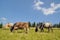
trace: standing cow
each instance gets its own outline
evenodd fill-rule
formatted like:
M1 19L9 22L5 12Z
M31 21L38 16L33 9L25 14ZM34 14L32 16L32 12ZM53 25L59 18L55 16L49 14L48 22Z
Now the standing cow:
M49 22L44 22L46 23L38 23L35 30L37 32L39 27L39 30L40 28L42 33L44 30L44 28L48 29L48 33L50 30L53 31L52 26L53 25Z
M10 30L11 32L16 29L24 29L26 32L27 33L29 29L28 23L26 22L16 22L11 28Z

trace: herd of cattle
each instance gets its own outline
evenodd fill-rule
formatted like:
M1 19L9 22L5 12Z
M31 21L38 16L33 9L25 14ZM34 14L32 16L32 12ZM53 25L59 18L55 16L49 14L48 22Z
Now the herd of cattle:
M22 29L24 29L26 33L27 33L30 27L29 28L29 23L27 22L15 22L17 23L12 24L14 23L9 23L5 24L5 28L10 28L10 31L13 32L13 30ZM53 31L52 26L53 28L52 23L48 22L44 22L46 23L38 23L35 28L35 32L37 32L39 28L40 29L42 33L44 30L44 28L48 29L48 33L50 30Z

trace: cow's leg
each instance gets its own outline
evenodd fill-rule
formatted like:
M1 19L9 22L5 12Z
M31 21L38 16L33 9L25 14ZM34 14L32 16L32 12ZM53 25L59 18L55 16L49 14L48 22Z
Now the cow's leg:
M28 28L24 27L24 31L27 33L28 32Z
M42 28L41 26L41 32L45 31L44 30L43 26Z
M48 32L50 32L50 27L48 27Z
M29 31L29 27L26 27L26 33L30 32Z
M26 26L26 33L28 33L28 28Z
M51 28L52 33L53 31L52 26Z
M36 33L38 31L38 27L36 27L35 30Z
M44 28L42 28L42 32L44 32Z

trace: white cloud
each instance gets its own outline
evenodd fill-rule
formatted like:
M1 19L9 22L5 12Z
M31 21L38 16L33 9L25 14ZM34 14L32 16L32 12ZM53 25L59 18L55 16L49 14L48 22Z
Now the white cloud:
M60 4L51 3L51 7L49 8L42 8L42 11L45 15L54 14L59 7L60 9Z
M44 4L45 3L39 0L34 0L34 9L40 10L42 8L40 6Z
M43 14L47 15L52 14L55 12L53 8L47 8L49 9L43 8L42 10Z
M60 8L60 4L56 4L54 8L55 10L59 8Z
M51 7L54 7L56 5L53 3L51 3Z
M45 8L44 6L44 8L40 6L44 4L45 3L39 0L35 0L34 3L35 3L34 6L35 9L38 10L42 11L44 15L54 14L59 7L60 9L60 4L55 4L54 2L50 4L50 7L49 8Z
M4 17L3 17L0 19L6 21L8 19Z

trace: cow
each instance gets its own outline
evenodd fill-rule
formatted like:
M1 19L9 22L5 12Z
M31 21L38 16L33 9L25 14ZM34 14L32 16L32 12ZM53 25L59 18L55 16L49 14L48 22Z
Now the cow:
M14 25L13 24L13 23L6 23L4 26L4 28L9 28Z
M26 32L27 33L29 29L28 22L18 22L14 23L15 24L11 27L10 31L12 32L13 30L20 29L24 29Z
M45 27L47 30L48 28L48 32L50 32L50 29L53 33L52 24L50 22L46 22L44 23L38 23L35 29L35 32L37 32L39 27L40 30L41 28L41 32L43 32Z

